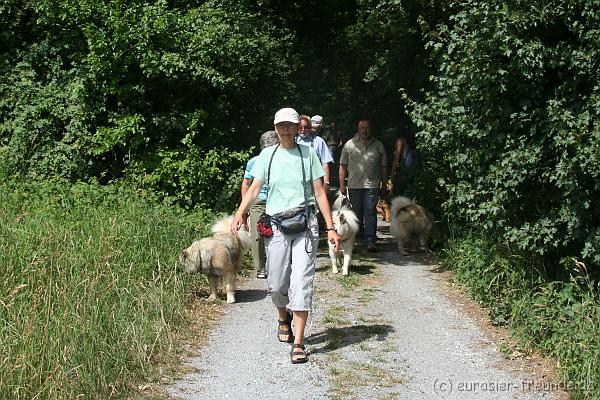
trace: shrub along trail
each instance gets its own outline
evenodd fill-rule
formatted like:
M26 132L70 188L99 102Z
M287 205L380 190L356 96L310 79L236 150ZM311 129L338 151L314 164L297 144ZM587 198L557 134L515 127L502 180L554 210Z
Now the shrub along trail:
M237 303L227 307L222 320L210 335L207 345L188 363L196 370L168 388L169 394L175 398L190 399L227 399L250 398L273 399L433 399L445 398L502 399L566 398L566 394L550 384L553 378L547 375L546 369L527 359L509 360L502 355L489 330L476 321L480 318L475 307L467 307L448 296L447 276L434 271L436 266L424 261L422 257L402 257L398 255L386 224L379 221L380 251L374 255L358 249L349 277L333 276L323 241L318 259L318 269L315 285L314 308L307 331L307 347L311 354L308 364L296 365L290 363L290 345L276 341L275 313L270 300L266 293L266 281L253 278L241 279Z

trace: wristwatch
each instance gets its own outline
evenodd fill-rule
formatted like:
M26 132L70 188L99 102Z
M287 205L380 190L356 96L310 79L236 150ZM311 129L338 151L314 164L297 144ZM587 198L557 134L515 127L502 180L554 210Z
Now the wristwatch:
M330 227L332 228L326 228L325 231L333 231L337 233L337 229L334 227Z

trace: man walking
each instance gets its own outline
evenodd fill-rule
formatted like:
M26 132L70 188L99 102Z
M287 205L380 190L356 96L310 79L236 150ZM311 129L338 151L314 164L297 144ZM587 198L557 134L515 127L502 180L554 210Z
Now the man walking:
M333 160L332 156L323 138L317 135L312 129L311 118L306 115L300 115L299 135L296 138L296 142L314 149L323 167L325 173L324 180L324 188L326 193L329 193L330 177L330 172L329 165Z
M382 142L372 137L370 120L366 119L360 119L358 125L358 131L356 136L345 144L342 150L339 169L340 192L345 193L347 187L352 208L356 214L360 223L360 229L357 236L358 240L362 239L367 246L367 250L372 252L376 251L375 243L377 238L376 233L377 221L376 206L381 192L386 192L385 183L387 179L387 158ZM348 176L348 182L344 181Z

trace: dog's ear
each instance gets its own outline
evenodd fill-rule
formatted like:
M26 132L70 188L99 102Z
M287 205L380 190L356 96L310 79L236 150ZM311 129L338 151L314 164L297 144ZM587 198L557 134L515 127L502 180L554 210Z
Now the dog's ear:
M185 261L187 260L188 256L187 252L188 251L184 250L180 253L180 260Z

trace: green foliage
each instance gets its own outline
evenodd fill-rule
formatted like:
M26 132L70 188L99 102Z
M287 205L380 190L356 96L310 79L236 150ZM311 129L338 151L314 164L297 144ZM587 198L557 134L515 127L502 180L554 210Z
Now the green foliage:
M467 287L471 296L489 308L492 321L496 324L502 325L510 320L513 302L529 290L534 284L532 262L525 262L525 258L514 255L506 256L507 252L497 246L494 241L475 234L470 234L465 237L453 235L442 253L444 263L452 268L454 279L462 285ZM515 268L516 265L524 268Z
M173 159L181 161L193 155L210 155L214 148L226 160L219 164L224 178L216 179L212 170L208 182L196 181L194 185L206 185L208 190L240 169L242 157L234 150L256 144L260 133L269 128L270 120L282 97L293 88L289 78L295 68L294 43L286 27L275 27L271 20L248 11L249 4L242 1L212 1L175 6L166 1L96 2L85 0L42 0L20 8L18 2L9 1L0 7L0 20L4 28L0 41L0 50L4 61L0 66L0 168L2 175L29 177L61 176L73 180L98 178L101 182L118 180L143 170L151 176L144 188L170 194L173 190L165 190L166 171L199 170L195 167L173 166ZM203 204L215 206L218 196L208 196ZM199 190L177 196L197 199ZM222 206L231 205L230 195L218 202ZM187 177L184 187L190 188L193 177ZM232 148L232 155L225 155L223 148ZM149 182L156 182L156 187L149 187ZM18 47L7 44L14 40Z
M378 128L397 125L404 116L404 101L399 91L402 88L412 96L419 97L421 89L427 85L427 79L431 72L429 51L424 48L429 25L435 26L445 19L447 2L414 0L404 1L383 1L361 0L356 2L356 6L345 14L346 24L333 33L335 39L332 53L329 58L314 57L317 63L311 68L325 70L334 69L337 73L325 77L334 84L327 96L319 102L326 108L334 108L342 123L343 128L351 134L355 128L354 122L360 117L370 117ZM311 38L311 43L318 42L325 37ZM330 26L329 21L319 24L325 27ZM326 88L332 83L323 82Z
M600 100L599 73L600 47L597 39L600 13L594 2L531 1L503 4L472 0L462 3L452 19L452 28L441 31L441 41L433 41L428 45L438 53L439 71L433 82L435 87L421 104L413 104L413 117L422 129L419 135L426 159L436 160L435 174L443 191L439 197L449 218L455 222L485 228L486 234L496 235L523 250L544 256L547 262L557 261L564 257L574 256L596 266L600 264L599 240L600 205L596 200L600 194Z
M420 126L420 147L424 154L426 175L438 179L430 186L440 190L431 196L440 204L454 233L475 230L471 235L461 234L449 241L443 255L456 280L469 289L470 294L489 308L493 323L509 324L524 346L538 348L557 359L574 398L598 398L594 384L600 381L599 356L600 302L598 286L600 254L599 162L600 152L598 64L600 47L597 39L600 11L594 2L527 1L502 4L473 0L459 3L448 26L439 28L428 46L438 56L439 69L432 81L434 87L421 103L411 103L413 120ZM590 270L572 267L585 265L580 260L584 260Z
M370 115L380 127L397 124L404 103L397 89L402 87L415 96L429 74L427 50L423 49L424 34L446 17L445 2L421 1L375 1L309 0L283 2L236 0L192 2L178 1L136 1L46 0L26 3L8 0L0 6L0 52L3 61L0 65L0 174L28 178L58 176L72 181L98 179L102 184L123 179L144 183L144 188L184 200L184 205L195 204L200 192L230 178L241 168L237 163L222 163L223 178L202 182L176 174L169 178L168 172L196 171L200 168L184 166L191 154L205 155L213 149L229 148L233 154L224 158L238 159L237 151L257 144L258 135L270 127L274 110L288 104L305 113L321 113L330 122L335 116L345 136L352 136L357 116ZM234 191L228 189L223 199L209 198L203 204L219 208L231 205ZM137 173L151 175L147 180Z
M427 23L440 23L444 17L443 9L445 2L415 0L411 1L382 1L362 0L357 3L356 23L346 29L347 40L350 46L350 50L358 60L354 65L362 75L359 82L354 82L354 89L367 88L359 83L372 84L371 88L380 96L392 94L398 99L397 89L403 88L416 97L426 83L429 72L427 59L428 55L424 47L424 35L428 30ZM357 90L357 94L365 99L383 101L382 97L372 98L366 93L361 93Z
M132 181L138 187L149 188L161 196L174 198L181 204L189 206L210 207L225 211L231 211L239 201L240 185L242 180L245 163L250 157L250 150L246 151L233 152L221 147L211 149L205 152L194 146L190 146L184 150L172 150L165 148L160 149L149 158L134 162L128 169L128 180Z
M186 323L185 305L190 292L206 281L202 276L182 274L177 267L178 252L200 233L206 231L210 216L207 212L185 213L179 209L155 204L124 188L83 184L69 185L51 182L25 185L0 184L0 237L0 346L4 361L0 365L0 399L73 399L79 397L103 399L126 393L132 380L149 379L156 367L156 361L173 357L177 347L175 332Z
M600 298L597 285L579 271L572 274L570 282L554 282L541 286L529 296L524 296L515 303L514 310L515 329L521 340L529 345L534 345L557 359L568 382L572 383L568 389L574 398L589 399L597 399L599 394L597 386L600 378L600 367L597 362L600 355L600 346L597 339L600 334Z
M600 291L597 280L591 278L584 264L572 259L565 261L563 268L569 272L570 278L563 282L555 281L549 282L540 260L532 259L515 253L505 246L497 245L492 238L485 238L477 232L450 241L442 255L443 263L452 269L454 279L467 289L472 296L488 308L493 322L497 324L509 324L513 333L519 340L520 345L526 349L537 348L556 359L561 368L571 396L578 399L598 399L597 385L600 380L600 368L597 361L600 356L600 344L597 339L600 334Z

